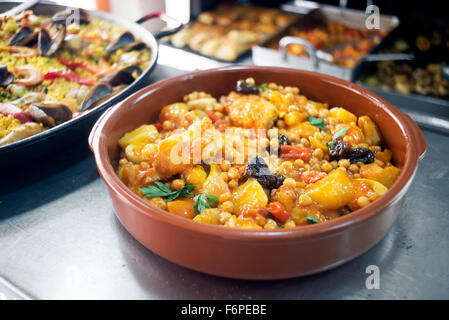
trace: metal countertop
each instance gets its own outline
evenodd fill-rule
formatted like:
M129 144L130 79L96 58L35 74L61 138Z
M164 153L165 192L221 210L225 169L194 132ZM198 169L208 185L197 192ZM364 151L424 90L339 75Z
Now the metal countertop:
M345 265L323 273L302 278L278 281L239 281L209 276L175 265L152 253L137 242L122 226L114 214L107 190L96 169L93 158L85 141L12 172L4 168L0 175L0 300L6 298L17 299L30 297L41 299L399 299L449 299L449 187L448 136L424 130L428 145L427 155L421 163L414 181L407 195L402 213L385 238L369 251ZM365 269L370 265L377 265L380 271L380 289L366 289L365 282L368 276ZM182 72L159 64L150 80L156 81Z

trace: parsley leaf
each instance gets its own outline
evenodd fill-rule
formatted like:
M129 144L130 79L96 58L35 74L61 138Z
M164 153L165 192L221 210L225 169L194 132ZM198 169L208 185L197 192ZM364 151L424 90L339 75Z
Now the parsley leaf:
M319 222L321 221L317 218L313 216L306 216L307 222L309 224L321 223Z
M341 129L341 130L334 134L333 139L334 140L335 140L341 137L344 137L349 129L349 127L348 127Z
M170 202L178 198L187 197L192 197L191 191L197 187L190 183L186 185L180 190L172 190L165 186L162 182L156 181L153 185L142 188L140 190L144 196L148 198L161 197L167 197L166 202Z
M331 147L335 146L334 145L334 142L332 141L328 142L326 142L326 146Z
M203 213L206 208L211 208L211 205L218 204L218 197L211 195L207 195L202 193L198 193L193 199L195 201L194 208L195 210L195 214Z
M307 121L311 123L313 125L317 127L322 130L324 130L326 129L324 125L324 119L322 118L316 118L309 115L307 118Z
M263 91L267 90L268 88L268 84L266 83L264 83L260 85L259 88Z

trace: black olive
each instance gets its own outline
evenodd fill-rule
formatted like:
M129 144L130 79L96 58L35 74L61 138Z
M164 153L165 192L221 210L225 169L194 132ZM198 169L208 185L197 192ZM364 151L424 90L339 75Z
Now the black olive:
M291 141L290 140L286 135L282 134L278 136L279 143L279 147L280 147L284 145L291 145Z
M349 151L345 154L345 158L349 159L352 164L354 164L358 162L361 162L365 164L373 163L375 159L374 155L369 149L365 148L356 148L354 149Z
M347 206L345 206L343 207L338 210L338 214L341 216L351 213L353 211Z
M348 150L349 148L349 144L345 142L340 139L337 139L334 143L329 149L329 154L330 160L337 160L337 161L343 158L345 158L345 154Z
M248 83L244 80L239 80L238 82L237 80L236 92L244 94L256 94L256 96L259 92L258 87L252 85Z
M247 178L253 177L264 187L268 189L276 189L280 187L283 183L285 179L284 175L276 174L272 174L268 166L265 162L262 157L254 157L249 161L247 166L245 169L244 177Z
M291 141L290 140L286 135L282 134L278 136L278 138L277 153L275 147L276 146L273 146L275 154L277 154L279 157L281 153L281 146L287 145L291 145Z

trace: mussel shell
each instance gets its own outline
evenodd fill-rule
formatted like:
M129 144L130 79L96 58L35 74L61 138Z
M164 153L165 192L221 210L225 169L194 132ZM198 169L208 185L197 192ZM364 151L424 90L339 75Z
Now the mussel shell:
M8 46L30 46L30 47L36 43L38 37L38 33L34 31L31 27L27 26L22 26L22 27L18 29L14 35L11 38L8 43Z
M93 87L90 92L85 98L81 105L80 110L82 112L93 108L98 105L103 101L104 101L107 96L108 98L113 91L113 90L112 86L108 83L101 82Z
M31 116L34 120L43 124L48 127L53 127L57 125L67 121L71 119L73 115L72 111L66 106L62 104L55 102L42 102L30 105L29 110Z
M134 82L135 80L133 73L136 72L139 76L142 72L142 70L137 66L128 66L128 67L121 69L106 76L102 79L102 82L106 82L110 84L110 85L114 87L123 84L128 85Z
M106 51L111 54L112 53L122 48L132 44L136 42L135 39L134 35L130 32L125 32L122 34L113 42L106 49Z
M45 29L41 29L38 36L38 47L39 53L43 56L50 56L54 54L58 50L65 39L66 29L64 25L52 25L52 27L58 28L58 29L52 39L50 32Z
M6 66L0 66L0 87L5 87L12 83L14 80L14 76L12 73L8 71Z
M139 50L143 49L147 47L145 43L141 42L135 42L121 48L123 52L127 52L135 50Z

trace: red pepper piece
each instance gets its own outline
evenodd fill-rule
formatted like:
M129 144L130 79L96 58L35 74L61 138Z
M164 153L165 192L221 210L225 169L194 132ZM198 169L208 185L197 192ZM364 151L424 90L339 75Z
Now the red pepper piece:
M277 202L271 202L269 205L268 211L274 216L277 221L283 224L287 222L290 217L290 215L289 213L282 204L283 203Z
M53 80L59 78L63 78L69 81L76 82L79 84L84 85L91 86L95 84L95 81L93 80L82 77L76 73L72 71L68 70L54 70L56 71L51 71L47 73L44 75L44 79L49 80Z
M307 161L311 159L312 153L311 149L298 146L284 145L282 146L281 147L281 158L286 159L301 159L305 161Z
M322 179L326 176L326 173L317 171L308 171L310 172L306 172L302 175L301 179L308 184L317 182L318 181Z
M18 107L10 103L0 103L0 113L6 116L12 116L21 122L22 124L28 122L32 122L33 120L31 116Z
M76 61L68 59L65 58L59 55L55 57L57 58L57 60L62 64L70 68L70 69L74 69L78 67L79 67L86 71L94 74L96 71L89 66L86 62L82 61Z

